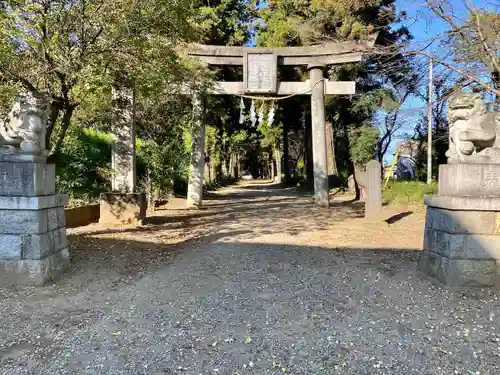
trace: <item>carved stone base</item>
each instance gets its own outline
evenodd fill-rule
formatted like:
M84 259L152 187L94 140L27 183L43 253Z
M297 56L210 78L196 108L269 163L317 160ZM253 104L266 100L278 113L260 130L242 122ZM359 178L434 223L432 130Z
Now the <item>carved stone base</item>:
M99 223L106 225L139 224L146 218L147 204L146 197L144 193L105 193L101 195L100 206L100 216Z
M500 160L497 158L487 155L473 154L475 155L470 155L466 156L466 161L465 165L468 164L500 164ZM465 164L462 160L457 157L453 158L448 158L448 165L451 164Z
M440 165L439 172L439 183L438 187L439 195L458 196L485 197L500 197L500 164L448 164L444 165Z
M26 162L39 163L43 163L45 164L47 160L47 157L43 155L33 155L17 153L11 153L13 154L5 153L0 153L0 161L7 162Z
M56 190L55 185L55 166L52 164L26 162L12 162L0 161L0 196L32 197L54 195Z
M70 255L69 250L65 248L41 259L4 260L0 260L0 284L5 285L41 285L59 279L64 271L70 267Z
M69 266L70 258L66 234L64 206L67 200L66 195L50 195L46 196L25 197L0 196L0 284L7 285L38 285L58 278L64 269Z
M424 242L424 250L421 255L418 269L425 274L438 280L445 285L455 287L487 287L500 286L500 270L499 266L500 256L500 198L487 198L436 196L427 196L425 200L427 207Z

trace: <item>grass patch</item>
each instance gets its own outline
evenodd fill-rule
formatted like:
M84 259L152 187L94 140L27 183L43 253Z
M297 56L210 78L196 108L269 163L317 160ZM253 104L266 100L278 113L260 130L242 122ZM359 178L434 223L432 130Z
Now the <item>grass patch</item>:
M420 205L424 203L424 195L437 194L438 188L437 182L433 181L430 187L427 183L414 181L391 181L388 185L382 192L383 200L388 203L411 204Z

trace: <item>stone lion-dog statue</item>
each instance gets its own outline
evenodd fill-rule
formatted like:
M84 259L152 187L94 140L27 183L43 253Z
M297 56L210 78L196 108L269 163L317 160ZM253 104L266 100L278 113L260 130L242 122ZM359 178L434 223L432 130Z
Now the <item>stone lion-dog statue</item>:
M6 119L0 119L0 154L18 154L42 156L46 156L45 134L50 106L49 96L43 92L32 92L28 91L20 94L17 100Z
M449 163L487 163L500 164L500 116L498 112L490 112L485 104L481 95L476 93L460 92L452 96L449 101L448 106L449 140L449 148L446 154Z

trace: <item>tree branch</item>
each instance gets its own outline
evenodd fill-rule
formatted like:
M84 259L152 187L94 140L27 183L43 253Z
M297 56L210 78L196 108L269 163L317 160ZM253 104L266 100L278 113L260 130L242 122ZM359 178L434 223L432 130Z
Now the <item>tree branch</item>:
M482 46L485 51L489 56L494 67L496 71L500 71L500 64L498 60L498 55L492 51L485 38L483 34L481 25L480 20L479 13L472 0L470 0L471 5L470 9L466 4L467 9L474 15L477 27L478 34L481 41Z

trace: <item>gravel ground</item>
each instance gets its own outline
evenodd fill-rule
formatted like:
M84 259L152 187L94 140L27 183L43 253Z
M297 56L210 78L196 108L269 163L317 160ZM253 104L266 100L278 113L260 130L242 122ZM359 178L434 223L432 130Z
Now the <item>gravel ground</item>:
M336 200L331 210L315 209L310 198L291 191L270 190L252 184L223 190L208 201L205 209L194 212L183 210L174 202L143 227L112 230L95 226L74 230L70 237L73 268L56 284L38 288L0 289L0 374L97 374L102 375L127 374L258 374L420 374L500 374L500 324L497 316L500 304L497 295L490 291L449 292L421 277L416 271L416 260L422 243L423 213L415 208L389 206L384 208L386 218L399 214L400 219L389 226L386 222L364 222L362 206Z

